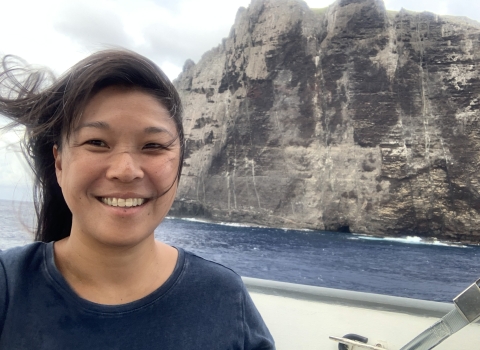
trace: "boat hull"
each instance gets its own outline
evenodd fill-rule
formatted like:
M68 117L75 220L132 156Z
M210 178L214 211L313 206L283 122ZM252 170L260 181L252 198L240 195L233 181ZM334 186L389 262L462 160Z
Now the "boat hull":
M264 280L244 277L244 281L253 299L269 328L276 342L278 350L338 350L338 343L330 340L329 336L341 337L346 334L353 333L367 337L372 345L379 344L389 350L398 350L416 336L454 308L453 304L349 291ZM474 323L461 330L436 347L435 350L463 350L477 348L480 343L480 323Z

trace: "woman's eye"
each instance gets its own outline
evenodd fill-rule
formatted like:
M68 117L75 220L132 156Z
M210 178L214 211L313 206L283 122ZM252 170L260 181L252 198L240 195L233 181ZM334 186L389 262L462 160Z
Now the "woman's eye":
M155 150L165 149L168 148L164 146L164 145L156 143L149 143L144 146L144 149L151 149Z
M86 143L86 144L98 147L106 147L106 143L100 140L95 140L95 139L93 140L88 140Z
M143 145L143 149L152 150L159 150L164 149L166 148L157 143L147 143L144 147Z

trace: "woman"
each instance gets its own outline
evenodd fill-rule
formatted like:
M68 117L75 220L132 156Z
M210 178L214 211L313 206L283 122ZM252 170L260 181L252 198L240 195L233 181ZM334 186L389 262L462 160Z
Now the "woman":
M0 253L0 349L274 349L273 340L238 275L225 267L155 240L154 230L166 216L174 199L183 164L184 142L180 99L174 87L156 65L140 55L124 50L109 50L94 54L78 63L60 79L49 83L49 74L13 65L15 59L4 57L1 84L0 112L27 129L25 147L36 178L36 204L38 223L35 243Z

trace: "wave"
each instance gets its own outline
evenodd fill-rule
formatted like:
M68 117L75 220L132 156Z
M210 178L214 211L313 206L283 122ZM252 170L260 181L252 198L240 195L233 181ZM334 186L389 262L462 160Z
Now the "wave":
M459 243L450 242L446 241L441 241L437 239L425 239L417 236L395 237L378 237L356 234L352 234L355 236L350 238L351 239L373 240L376 241L387 241L399 243L410 244L435 245L433 246L444 246L462 248L470 248L469 246Z
M209 224L226 226L237 227L258 228L267 228L267 227L259 225L251 224L240 223L220 222L214 222L202 219L192 218L188 218L168 217L168 215L165 219L175 220L179 220L193 222L204 223Z
M257 228L267 228L267 227L259 225L252 224L238 223L220 222L216 222L212 224L224 225L222 226L240 227Z
M384 237L368 236L370 235L352 233L348 239L355 240L387 241L406 244L428 245L463 248L470 248L473 246L466 245L459 243L444 241L439 240L435 238L431 239L425 239L417 236L395 237ZM315 232L324 233L327 231L320 231L309 229L276 228L273 228L260 225L244 223L226 222L214 222L203 219L191 218L186 218L168 217L168 216L164 219L174 220L178 220L201 223L234 227L252 228L275 229L286 231L294 231L306 233Z
M311 232L321 232L316 230L308 229L303 229L283 228L279 228L264 226L256 224L245 223L225 222L215 222L202 219L190 218L167 217L164 219L176 220L180 220L192 222L206 223L209 224L226 226L233 227L257 228L268 229L277 230L275 229L286 231Z
M209 221L205 220L198 219L194 218L186 218L170 217L168 216L164 218L170 220L178 220L194 222L209 223L210 223Z

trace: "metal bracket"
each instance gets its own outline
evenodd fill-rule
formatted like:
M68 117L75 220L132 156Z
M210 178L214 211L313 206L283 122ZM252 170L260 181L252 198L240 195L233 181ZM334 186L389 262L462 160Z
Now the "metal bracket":
M480 282L480 278L478 280L456 297L453 300L457 308L466 319L470 322L472 322L480 316L480 290L479 286Z
M386 348L370 345L353 340L345 338L330 336L329 335L329 339L347 345L351 345L355 347L352 349L358 348L362 349L379 350L387 350Z

